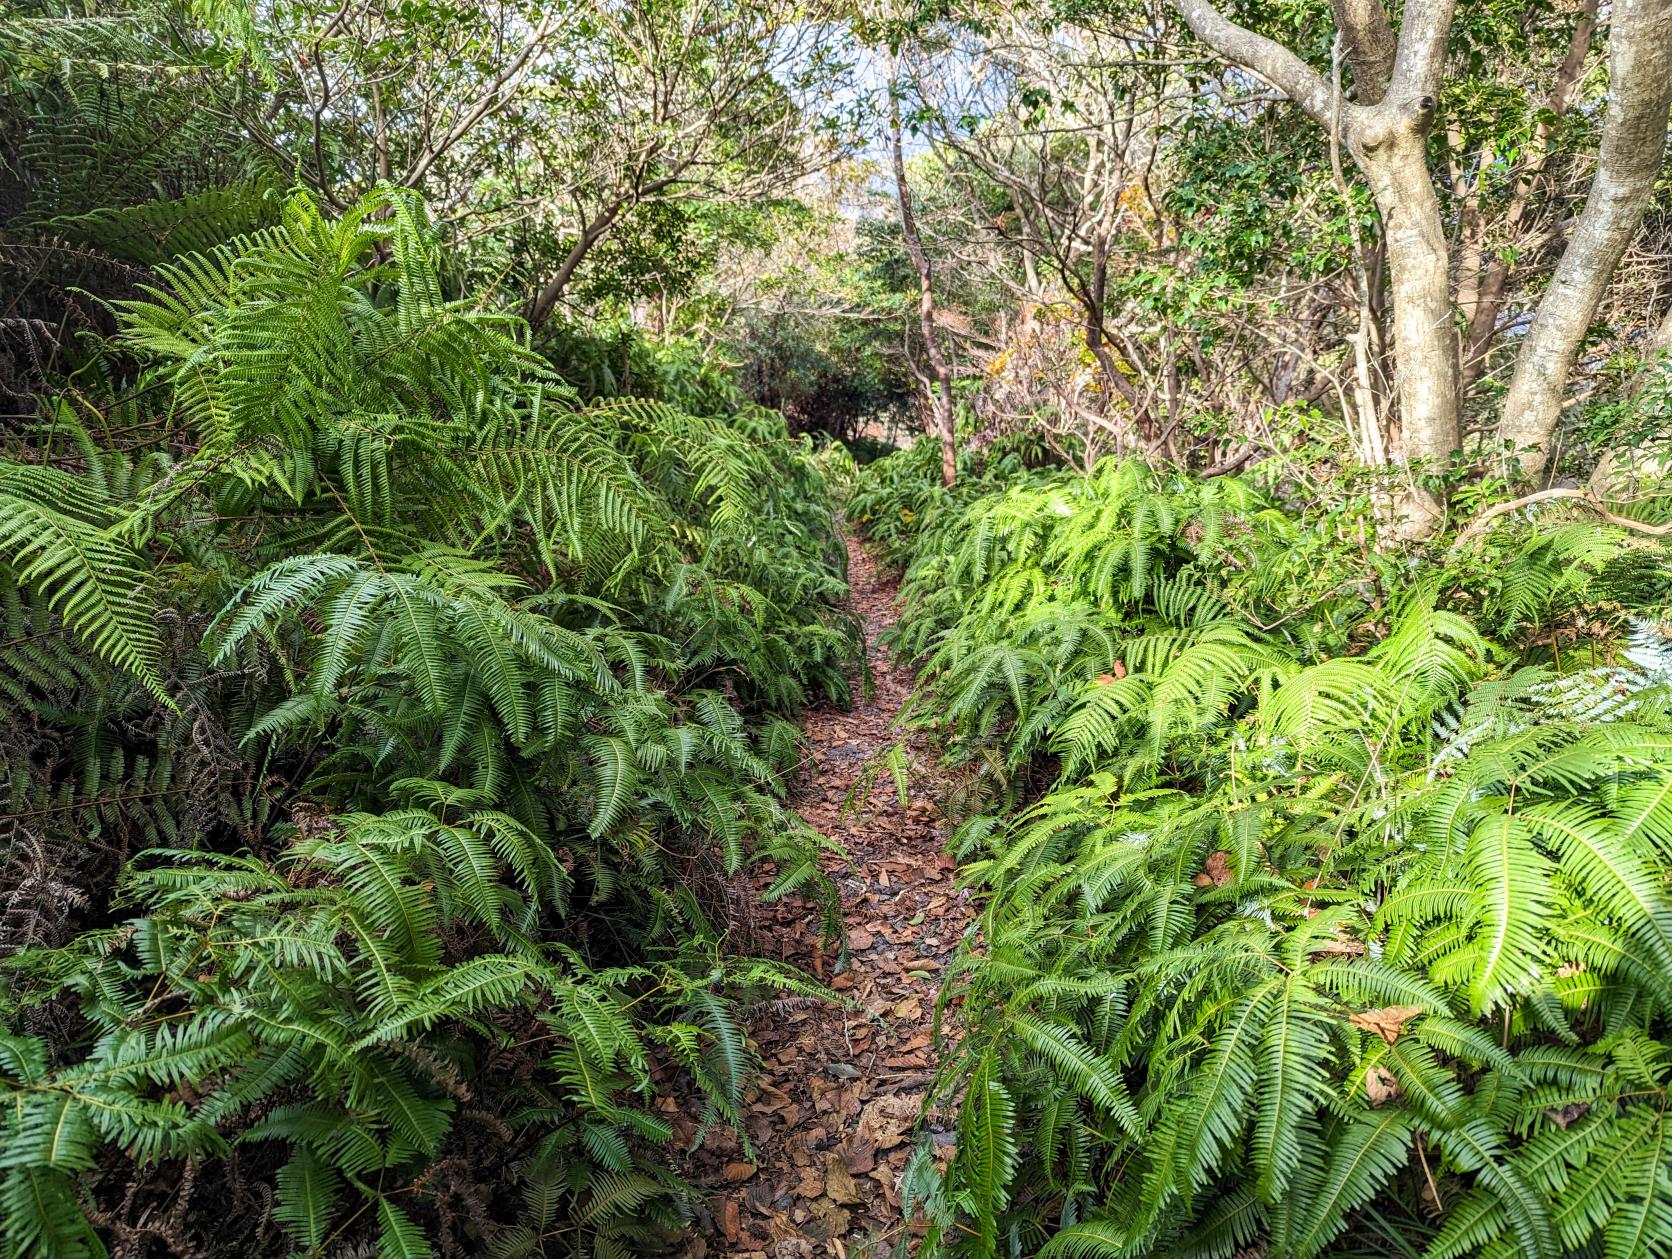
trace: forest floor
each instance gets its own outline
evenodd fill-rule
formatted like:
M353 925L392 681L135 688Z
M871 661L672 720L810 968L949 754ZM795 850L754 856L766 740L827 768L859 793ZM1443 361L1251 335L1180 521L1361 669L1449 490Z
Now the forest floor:
M887 658L876 639L895 622L895 585L851 537L848 542L852 609L862 622L873 687L851 711L823 707L807 715L807 771L791 792L791 804L808 823L845 846L853 865L829 864L842 896L849 951L845 960L821 950L816 912L803 901L753 906L744 951L789 962L826 982L843 1002L773 1001L758 1010L749 1030L765 1066L745 1119L751 1154L730 1130L717 1125L688 1160L684 1172L707 1197L708 1217L684 1254L690 1259L724 1255L755 1259L871 1259L891 1253L910 1228L901 1211L899 1184L940 1054L932 1037L933 1010L942 975L972 917L968 894L959 889L936 806L933 749L909 742L912 791L903 808L892 776L876 759L903 736L895 724L913 686L910 671ZM924 1119L938 1160L952 1156L951 1114L932 1110ZM750 878L756 894L771 882L771 868L760 868ZM695 1128L688 1113L672 1118L681 1137Z

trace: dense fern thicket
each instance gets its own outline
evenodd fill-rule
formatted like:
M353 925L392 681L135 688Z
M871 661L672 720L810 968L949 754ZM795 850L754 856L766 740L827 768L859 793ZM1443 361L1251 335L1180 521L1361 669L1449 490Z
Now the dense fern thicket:
M863 470L849 508L893 553L909 556L900 647L923 667L918 719L940 727L961 773L959 849L985 908L943 998L959 1004L963 1038L940 1086L962 1098L956 1157L944 1185L926 1175L915 1187L937 1220L930 1247L968 1255L1605 1255L1618 1259L1672 1249L1668 1130L1672 834L1672 646L1665 627L1672 555L1642 535L1544 516L1502 523L1487 538L1420 561L1377 554L1352 518L1285 509L1253 479L1186 480L1133 462L1104 462L1091 475L979 473L948 492L919 449Z
M707 1123L737 1123L751 1060L733 1014L738 996L804 981L725 948L730 875L765 856L780 870L772 892L825 895L818 838L779 803L799 738L792 718L810 697L844 699L855 642L829 499L808 450L774 414L745 406L701 414L630 396L581 399L515 320L445 297L424 205L390 188L333 217L305 196L263 193L253 230L153 259L133 298L113 303L116 332L42 389L43 407L5 433L0 459L0 739L6 864L0 922L6 981L0 1049L0 1229L8 1255L142 1253L645 1254L678 1231L687 1204L660 1148L671 1138L651 1072L685 1076L707 1100ZM157 205L140 217L203 222L196 209Z

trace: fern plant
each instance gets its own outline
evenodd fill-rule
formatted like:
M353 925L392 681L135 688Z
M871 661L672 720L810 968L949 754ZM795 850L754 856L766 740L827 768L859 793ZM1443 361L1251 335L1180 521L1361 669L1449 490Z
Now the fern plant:
M301 194L212 248L154 256L147 292L118 305L120 363L96 362L11 443L0 466L0 683L22 710L1 720L8 796L27 825L1 837L21 872L84 829L103 838L49 928L7 925L0 1231L7 1254L95 1255L153 1208L180 1176L274 1201L249 1219L246 1246L319 1255L345 1245L396 1257L441 1251L636 1254L674 1238L690 1204L658 1153L672 1129L650 1100L671 1071L706 1100L698 1125L741 1124L752 1059L737 1005L769 990L815 991L787 969L731 956L723 916L732 876L752 860L777 864L769 896L803 896L839 928L825 842L779 803L796 750L792 718L812 695L843 699L856 646L829 499L806 446L769 412L696 415L644 399L579 400L514 320L444 296L437 239L416 196L389 188L335 217ZM215 1212L179 1208L187 1234L221 1226ZM145 211L152 224L190 213L179 205Z
M1672 769L1662 625L1669 560L1661 548L1608 529L1563 525L1420 569L1331 559L1308 576L1291 565L1311 522L1278 512L1253 485L1191 485L1139 466L1105 464L1088 476L1037 475L954 508L916 536L904 589L909 620L898 641L923 664L915 719L941 727L968 773L997 761L1009 786L961 826L955 844L984 908L941 998L962 1032L938 1089L961 1106L957 1151L943 1184L921 1185L931 1253L1090 1256L1380 1253L1462 1255L1648 1255L1672 1249L1672 1185L1663 1172Z

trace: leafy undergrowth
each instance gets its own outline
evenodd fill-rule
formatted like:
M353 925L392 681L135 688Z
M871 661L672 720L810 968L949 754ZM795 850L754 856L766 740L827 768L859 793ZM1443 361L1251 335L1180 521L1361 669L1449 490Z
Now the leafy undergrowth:
M864 469L847 511L908 565L898 649L923 670L915 720L941 732L958 775L956 848L979 895L978 933L947 974L963 1040L938 1081L939 1097L962 1097L955 1156L945 1180L926 1177L929 1252L984 1256L1645 1255L1672 1250L1667 1017L1672 1010L1672 734L1672 646L1664 624L1672 567L1663 545L1615 528L1532 514L1500 522L1483 542L1411 557L1366 546L1361 522L1283 507L1255 479L1190 480L1111 460L1087 476L974 466L956 491L939 487L923 446Z
M777 415L745 406L703 417L637 398L581 402L513 320L446 297L424 206L390 189L332 219L301 194L205 252L150 259L156 282L117 309L121 326L0 450L0 782L6 850L0 934L7 984L0 1010L0 1229L6 1255L291 1254L639 1256L677 1238L693 1212L692 1194L668 1169L672 1126L655 1104L656 1078L680 1077L700 1098L699 1128L741 1124L753 1057L737 1018L740 998L817 990L796 971L725 947L727 889L750 862L773 860L769 898L800 892L835 910L817 835L781 804L806 701L844 701L860 641L843 607L845 557L821 474Z

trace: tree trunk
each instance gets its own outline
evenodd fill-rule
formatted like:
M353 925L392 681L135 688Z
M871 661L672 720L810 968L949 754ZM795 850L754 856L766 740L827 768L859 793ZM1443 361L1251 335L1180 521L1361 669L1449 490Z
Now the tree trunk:
M1370 186L1382 218L1392 313L1395 384L1401 440L1395 456L1402 462L1424 461L1438 470L1460 445L1460 374L1450 295L1448 247L1426 158L1426 142L1441 87L1455 0L1407 0L1394 49L1388 50L1390 29L1381 0L1342 0L1333 7L1343 27L1343 51L1354 71L1356 104L1345 104L1334 87L1290 50L1227 19L1210 0L1170 0L1192 31L1216 52L1266 78L1333 135L1338 127ZM1409 537L1430 536L1443 519L1443 501L1411 480L1399 497L1400 532Z
M1393 72L1397 49L1397 41L1380 0L1333 0L1332 6L1337 26L1343 37L1343 54L1355 77L1350 97L1357 105L1372 106L1381 102Z
M1615 268L1637 230L1653 192L1665 151L1669 110L1672 106L1672 0L1614 0L1610 38L1610 85L1597 168L1584 208L1517 357L1516 366L1503 404L1499 435L1516 443L1524 476L1534 480L1543 478L1563 403L1569 374Z
M623 203L618 200L605 207L596 218L584 225L580 234L554 275L525 307L524 316L531 325L537 328L549 318L579 266L595 244L606 235L623 208Z
M1426 158L1426 137L1433 118L1434 99L1423 95L1413 100L1393 97L1369 110L1356 111L1347 135L1348 145L1370 186L1381 216L1388 268L1400 440L1394 455L1408 470L1413 462L1430 472L1441 471L1460 444L1460 371L1450 292L1448 245ZM1410 473L1399 497L1400 533L1413 537L1430 536L1443 518L1444 506L1440 496L1418 485Z
M891 75L889 120L892 162L905 247L916 271L919 284L918 318L935 388L930 395L942 451L942 473L944 484L950 488L956 482L956 460L952 373L948 362L941 349L936 330L931 267L919 237L904 165L898 100Z
M1482 179L1497 157L1490 145L1482 151L1475 176L1464 199L1457 305L1467 321L1462 350L1462 385L1466 394L1485 372L1492 343L1497 337L1511 267L1506 255L1486 252L1489 232L1500 240L1517 241L1535 216L1536 192L1544 176L1555 128L1570 109L1585 66L1595 29L1599 0L1580 0L1566 53L1536 125L1531 143L1522 147L1519 157L1524 168L1513 183L1509 203L1499 223L1489 225L1480 212L1480 188ZM1506 84L1518 67L1506 65L1503 80ZM1462 182L1460 171L1453 171L1454 187Z

